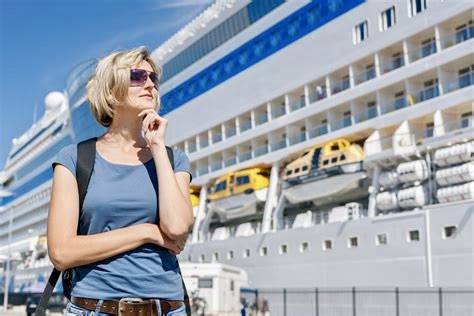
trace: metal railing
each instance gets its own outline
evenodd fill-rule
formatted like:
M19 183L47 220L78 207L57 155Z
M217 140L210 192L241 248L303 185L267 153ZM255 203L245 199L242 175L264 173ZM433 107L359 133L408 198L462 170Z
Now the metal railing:
M472 315L474 311L474 288L401 288L397 287L389 288L353 288L346 288L278 289L274 290L258 289L241 289L241 300L248 311L250 315L289 316L297 315L314 316L357 316L361 315L386 316L445 316Z

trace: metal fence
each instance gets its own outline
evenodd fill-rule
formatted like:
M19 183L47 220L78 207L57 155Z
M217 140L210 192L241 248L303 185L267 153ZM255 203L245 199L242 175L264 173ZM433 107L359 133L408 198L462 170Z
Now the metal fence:
M241 300L247 311L247 315L264 316L291 316L295 315L302 316L474 316L474 288L356 288L328 288L268 290L258 289L241 289Z

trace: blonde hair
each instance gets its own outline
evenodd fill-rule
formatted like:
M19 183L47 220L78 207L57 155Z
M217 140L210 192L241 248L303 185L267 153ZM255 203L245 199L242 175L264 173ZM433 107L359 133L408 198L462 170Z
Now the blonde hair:
M114 114L114 107L122 103L128 104L128 90L130 82L130 70L132 66L137 65L143 61L147 61L156 73L161 77L161 68L157 66L151 58L149 53L145 46L141 46L134 49L117 51L111 53L107 56L99 60L94 74L89 80L86 87L87 91L87 97L90 103L90 109L97 122L106 127L110 126L112 122ZM156 100L156 111L159 111L160 105L160 97L158 92Z

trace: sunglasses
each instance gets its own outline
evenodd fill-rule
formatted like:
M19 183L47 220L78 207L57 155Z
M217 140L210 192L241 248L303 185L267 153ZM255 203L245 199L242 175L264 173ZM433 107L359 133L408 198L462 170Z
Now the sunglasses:
M148 78L149 77L154 84L156 90L157 89L158 91L159 83L159 79L160 79L158 74L154 72L150 72L146 70L140 69L131 69L130 72L130 85L133 86L144 86Z

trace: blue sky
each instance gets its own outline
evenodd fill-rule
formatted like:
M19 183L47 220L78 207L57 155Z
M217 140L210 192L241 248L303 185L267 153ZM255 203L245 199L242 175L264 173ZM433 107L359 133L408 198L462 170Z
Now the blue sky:
M81 0L0 0L0 55L1 59L0 70L0 171L4 167L12 139L19 136L32 125L36 113L36 118L41 117L44 112L44 98L51 91L64 89L69 71L77 64L91 57L101 57L114 50L145 45L152 51L211 4L213 0Z

